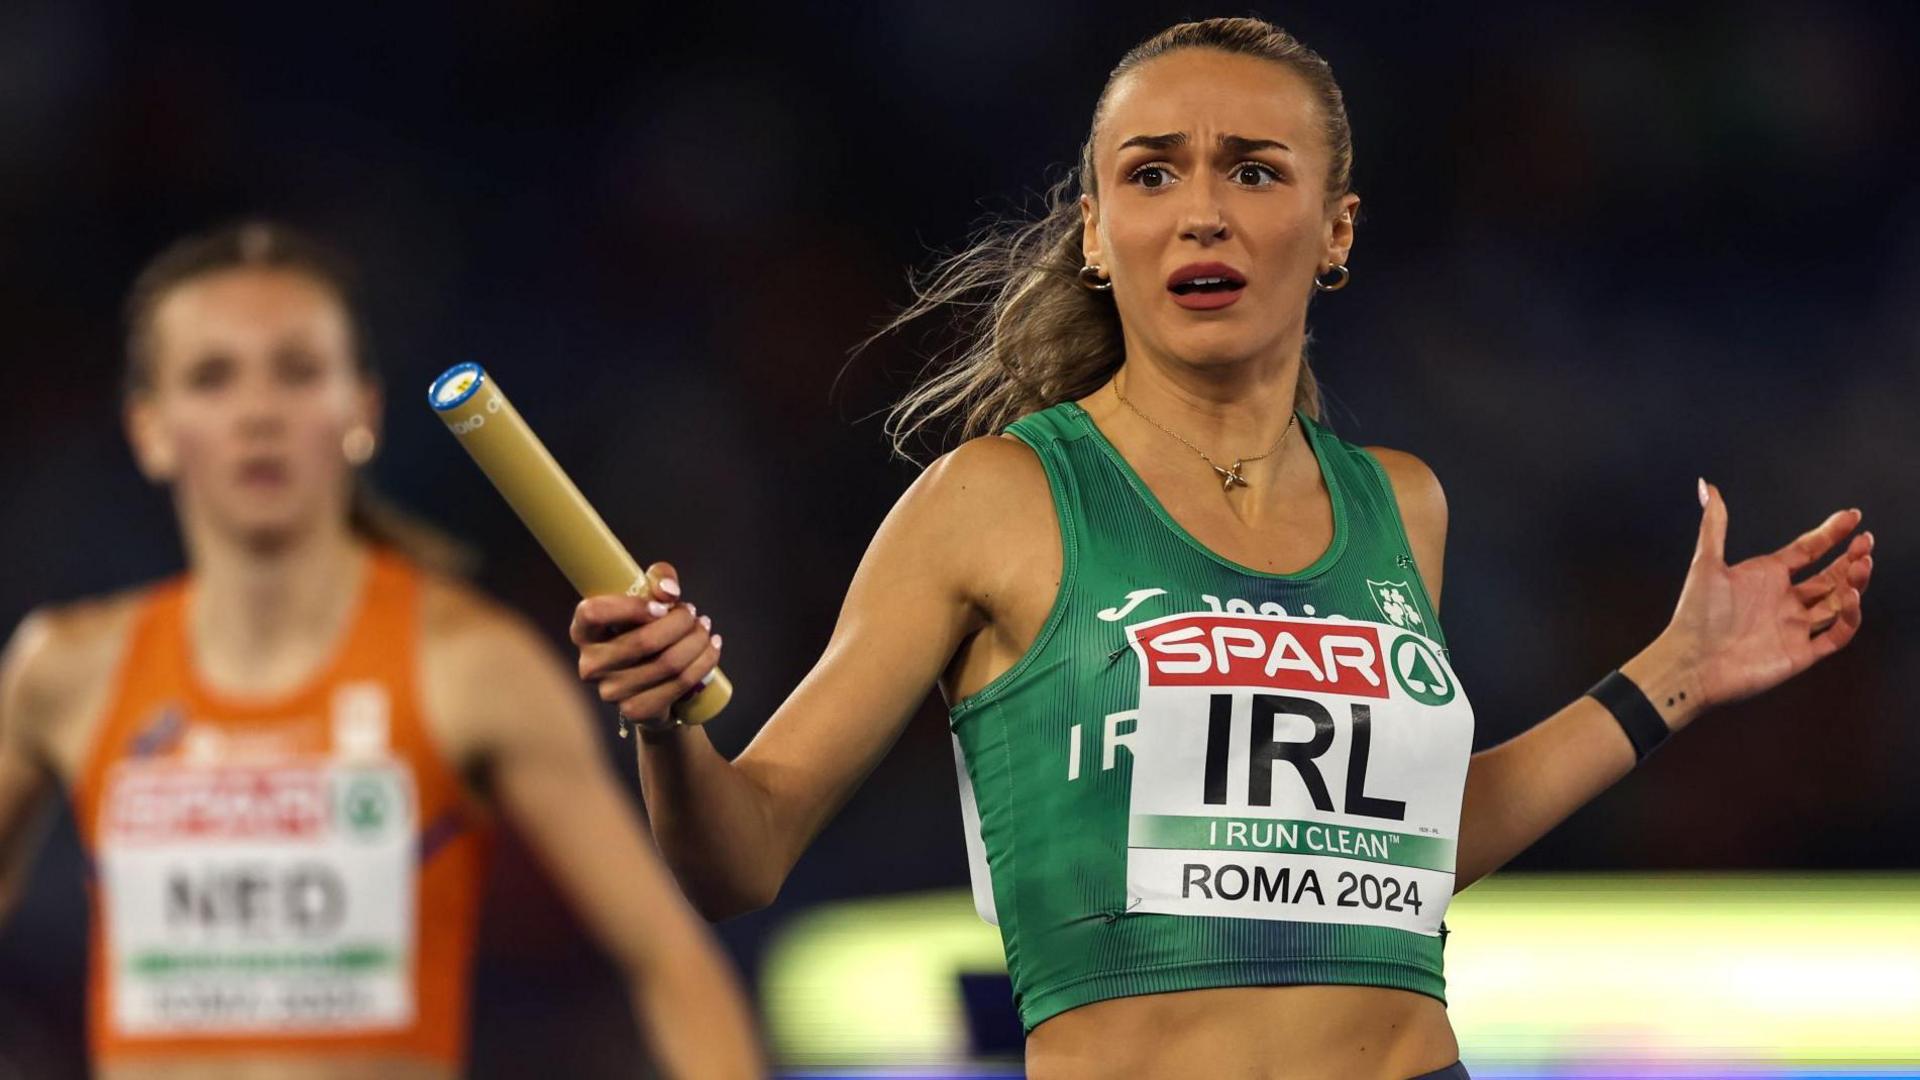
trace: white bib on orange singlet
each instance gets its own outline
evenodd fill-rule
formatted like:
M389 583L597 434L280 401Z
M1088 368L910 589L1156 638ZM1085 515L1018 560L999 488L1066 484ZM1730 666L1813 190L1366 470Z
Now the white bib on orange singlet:
M97 851L107 962L113 966L111 1018L126 1034L293 1034L400 1027L412 1022L418 804L411 773L403 763L384 758L351 761L318 758L268 764L199 765L131 759L113 765L104 795Z

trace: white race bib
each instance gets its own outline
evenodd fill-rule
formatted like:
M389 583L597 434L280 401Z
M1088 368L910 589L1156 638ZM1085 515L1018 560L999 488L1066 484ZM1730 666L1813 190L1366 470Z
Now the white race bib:
M1127 874L1129 911L1372 925L1436 935L1451 895L1460 806L1472 739L1472 713L1439 646L1426 636L1379 622L1188 611L1127 627L1142 673L1137 725L1128 742L1133 757Z
M200 766L130 760L115 766L102 803L98 871L110 976L110 1016L120 1032L137 1035L331 1032L400 1027L412 1022L418 808L411 772L399 762L382 761Z

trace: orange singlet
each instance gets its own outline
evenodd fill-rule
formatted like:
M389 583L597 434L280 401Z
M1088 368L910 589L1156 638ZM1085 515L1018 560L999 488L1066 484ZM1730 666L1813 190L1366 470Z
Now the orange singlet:
M461 781L437 750L423 720L418 683L421 583L419 573L392 553L376 552L368 564L357 612L334 656L301 689L269 699L235 699L202 685L191 662L186 626L187 577L161 583L143 600L112 696L77 783L74 803L91 862L90 1042L95 1065L231 1055L411 1057L458 1067L465 1050L469 965L490 836L463 799Z

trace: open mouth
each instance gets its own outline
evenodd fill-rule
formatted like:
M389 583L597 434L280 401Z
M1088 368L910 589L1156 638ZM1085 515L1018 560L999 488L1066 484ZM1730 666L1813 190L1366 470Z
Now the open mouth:
M242 462L237 471L237 476L241 484L247 486L277 487L285 485L291 479L290 470L283 461L257 458Z
M1224 307L1235 302L1246 285L1246 278L1234 268L1223 263L1197 263L1180 268L1169 277L1167 286L1176 304L1189 309L1200 310Z
M1189 279L1170 286L1170 290L1177 295L1187 295L1195 293L1212 293L1236 291L1244 287L1245 282L1222 276L1208 276Z

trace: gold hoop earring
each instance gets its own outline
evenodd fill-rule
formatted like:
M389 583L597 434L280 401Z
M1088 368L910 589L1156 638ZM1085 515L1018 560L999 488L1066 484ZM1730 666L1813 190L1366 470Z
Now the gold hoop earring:
M1349 283L1351 276L1350 272L1345 265L1334 265L1325 273L1338 275L1330 282L1322 280L1322 276L1316 275L1313 281L1314 288L1319 291L1326 292L1338 291L1343 288Z
M371 429L364 425L356 425L345 433L342 440L342 454L350 465L357 467L366 465L373 457L377 448L377 441Z
M1100 276L1101 269L1098 265L1088 264L1081 267L1078 273L1079 282L1084 287L1093 291L1106 291L1112 288L1112 280L1105 279Z

